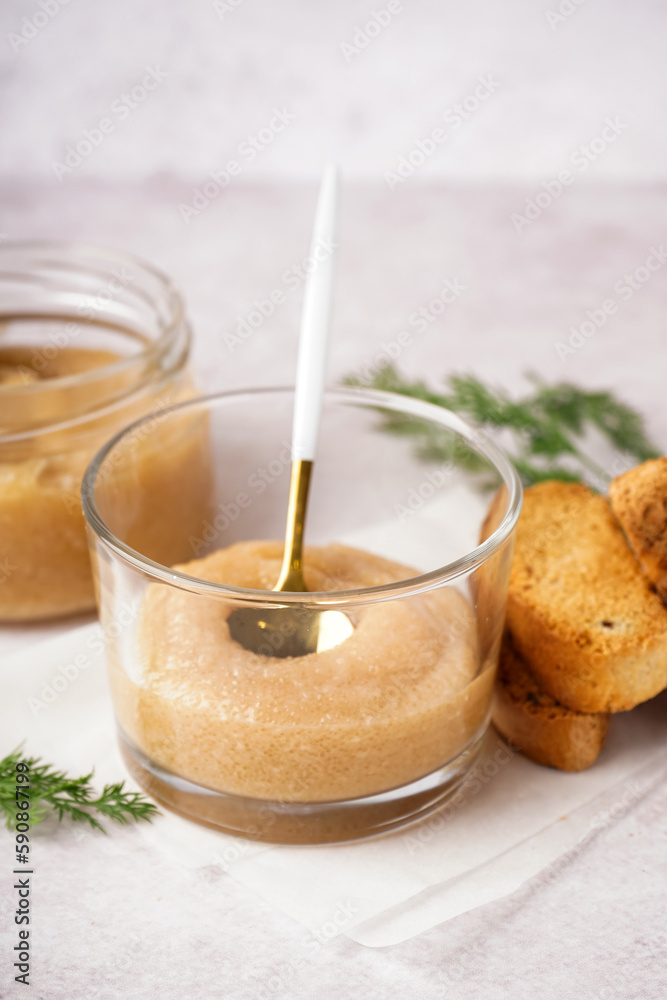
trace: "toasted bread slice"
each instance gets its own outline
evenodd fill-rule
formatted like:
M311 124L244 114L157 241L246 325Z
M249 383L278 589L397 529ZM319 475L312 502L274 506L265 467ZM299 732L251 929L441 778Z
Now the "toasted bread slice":
M582 485L548 481L525 491L523 511L519 520L508 597L507 623L519 652L527 660L544 690L567 707L589 713L627 710L659 693L667 684L667 612L636 561L606 500Z
M610 717L608 713L587 714L575 711L562 705L544 691L527 665L517 652L507 630L503 638L493 704L493 722L499 732L522 750L526 756L538 763L568 771L579 771L588 767L595 761L605 742Z
M667 456L648 461L614 479L609 487L609 495L612 508L637 556L663 602L667 604Z

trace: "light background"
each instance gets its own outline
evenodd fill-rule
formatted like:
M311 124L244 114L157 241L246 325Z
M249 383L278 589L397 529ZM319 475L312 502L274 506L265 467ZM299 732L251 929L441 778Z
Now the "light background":
M243 0L221 17L210 1L71 0L16 53L10 39L40 10L39 0L3 0L0 15L3 108L0 150L0 230L6 238L46 237L106 243L144 255L173 276L185 293L195 332L194 366L205 390L292 380L301 296L296 290L247 342L230 353L223 337L307 254L319 172L329 158L339 161L344 177L331 381L368 364L450 278L467 289L398 359L402 371L437 382L446 373L472 371L511 390L525 390L524 371L614 390L643 412L656 443L667 449L666 361L667 266L662 267L582 346L562 360L556 347L667 237L665 49L667 8L656 0L529 0L407 0L383 31L347 63L342 48L386 2ZM136 849L130 830L116 846L90 845L76 850L79 890L71 875L73 846L62 830L43 866L40 996L73 998L71 966L92 997L257 997L258 981L279 983L268 995L297 998L527 998L665 996L654 940L664 946L664 883L658 876L666 797L659 790L568 864L558 885L531 885L511 898L470 913L392 950L370 951L339 938L313 958L302 945L303 930L213 870L177 871ZM179 209L213 172L237 155L240 142L268 124L275 107L296 117L199 215L186 224ZM52 167L151 66L167 78L70 174L58 181ZM489 74L500 86L412 175L392 191L384 176ZM599 136L609 116L627 127L530 226L518 233L510 218L559 174L577 148ZM573 12L551 27L546 15L560 7ZM3 650L21 637L7 629Z
M4 106L0 159L4 196L0 226L7 237L43 236L109 243L144 255L170 273L184 290L196 331L195 364L203 389L292 381L302 289L295 290L249 341L230 352L224 336L280 283L283 272L307 255L318 173L330 157L341 163L344 180L331 380L371 363L450 278L467 285L465 293L421 332L398 360L404 372L437 380L447 372L472 370L511 389L523 388L523 371L614 389L645 411L653 437L667 441L667 417L661 404L665 365L663 320L667 270L659 270L577 351L561 359L557 348L613 293L613 284L640 266L665 233L665 170L667 163L662 57L667 11L660 4L562 0L563 16L555 3L514 0L501 4L405 1L380 33L360 50L358 35L382 4L247 0L183 3L69 1L25 44L16 38L41 8L23 0L3 4ZM242 170L199 214L184 222L182 209L210 177L235 157ZM53 165L106 116L115 128L71 173L55 177ZM576 180L519 233L511 220L568 166ZM448 137L410 176L391 188L385 176L439 125ZM249 163L238 145L269 124L275 107L296 117ZM148 67L159 69L166 79L121 121L111 107L141 81ZM624 129L584 171L574 169L569 157L600 135L608 117ZM455 129L442 118L473 93L480 77L493 79L495 92Z
M665 107L663 59L667 24L667 8L659 2L612 0L470 0L403 0L387 26L358 53L346 57L340 45L350 45L373 11L386 10L387 2L231 0L157 3L152 0L71 0L14 55L9 34L21 32L22 20L40 10L37 0L3 0L1 35L6 61L4 131L0 164L5 172L46 176L65 145L108 113L112 101L140 80L146 66L158 65L168 75L163 84L84 167L85 177L144 179L163 172L196 182L228 159L245 136L267 124L272 107L286 107L297 119L247 171L247 176L315 177L326 158L336 158L348 176L378 179L415 140L428 134L445 111L472 92L479 75L491 75L501 84L492 98L424 168L421 176L462 180L541 180L559 171L568 153L597 135L607 115L618 115L629 125L623 141L595 167L595 180L663 180L667 163L667 136L660 120ZM573 13L554 22L559 4Z

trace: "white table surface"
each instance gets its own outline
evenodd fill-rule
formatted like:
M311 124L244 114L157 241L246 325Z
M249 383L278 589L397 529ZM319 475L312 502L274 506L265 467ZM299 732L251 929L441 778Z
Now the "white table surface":
M581 349L561 360L555 349L667 235L667 134L663 126L665 10L651 1L591 0L569 4L572 14L550 26L546 14L564 5L552 0L403 1L387 29L347 61L341 49L384 3L233 0L226 4L116 0L112 5L70 0L17 52L9 39L41 8L25 0L5 0L0 15L4 93L0 238L51 237L107 243L143 255L171 274L184 290L195 332L193 365L203 390L291 381L301 301L296 290L249 341L230 354L223 335L281 283L281 274L307 254L318 172L326 158L338 158L345 174L331 381L365 366L450 279L468 286L460 298L401 354L399 367L416 378L470 370L515 392L527 388L524 371L614 390L643 412L655 442L667 449L667 265L656 272ZM302 928L215 867L186 871L151 853L132 829L79 840L71 827L51 824L37 836L39 882L35 885L33 995L41 1000L96 998L179 1000L286 998L393 1000L580 998L659 1000L667 995L665 916L667 792L654 790L559 867L559 879L536 878L511 897L472 911L397 947L369 950L341 936L318 949ZM237 155L240 141L268 123L275 107L295 118L189 226L177 209L213 171ZM52 166L150 67L162 68L165 79L72 174L57 182ZM628 127L521 236L510 220L615 115ZM489 74L499 87L406 182L391 192L384 176ZM0 997L23 996L23 987L8 986L12 896L4 873L0 895ZM0 629L0 656L58 633L63 625Z
M667 265L659 271L581 348L561 361L555 348L667 234L667 136L663 122L665 10L650 0L574 0L569 17L550 26L546 14L567 4L532 0L404 0L389 27L347 62L340 47L385 3L236 0L218 3L70 0L17 52L9 39L41 8L24 0L4 0L0 14L0 52L4 93L0 155L0 238L69 238L111 244L147 257L174 277L185 293L196 336L192 362L203 390L291 381L301 295L294 293L247 343L230 355L222 336L307 253L318 171L330 156L341 161L345 176L331 381L364 366L450 278L467 284L466 292L400 356L401 369L420 378L470 370L513 391L526 388L523 371L614 390L643 411L655 442L667 449ZM551 880L535 879L513 896L472 911L401 945L373 951L342 936L315 950L303 929L216 868L185 871L150 853L132 829L79 841L70 827L50 825L39 834L39 881L34 898L33 996L40 1000L98 998L384 1000L524 1000L665 998L667 790L657 789L602 831ZM242 139L267 124L275 106L295 114L295 120L188 226L177 209L213 171L235 156ZM51 163L109 112L112 102L142 79L148 65L162 67L166 79L73 174L57 182ZM501 85L410 179L391 192L383 176L489 73ZM608 115L628 127L521 236L509 219L567 164L572 152L598 135ZM24 996L23 987L7 987L12 915L5 874L0 892L0 997ZM56 633L64 626L0 630L0 656Z
M49 827L39 839L39 881L34 898L33 996L41 998L147 998L201 1000L208 998L416 998L657 998L665 997L667 789L659 787L603 831L576 856L564 862L559 880L533 880L515 895L470 912L398 946L373 950L339 937L316 949L303 929L213 866L188 872L150 853L131 829L78 841L68 825ZM667 313L667 265L577 353L560 362L553 344L603 300L616 279L636 267L667 230L667 191L658 187L625 185L575 186L523 236L517 236L507 219L526 191L514 186L463 187L441 183L414 184L393 195L383 183L356 182L345 191L332 369L333 381L373 357L382 341L397 336L411 312L437 292L444 279L458 277L470 287L399 359L404 371L436 380L442 373L471 370L512 390L525 387L521 373L530 368L550 379L567 378L588 386L611 387L644 412L654 439L667 448L665 317ZM5 185L1 221L3 231L17 238L36 236L84 239L116 245L144 255L173 275L184 290L195 329L194 368L206 390L291 380L300 299L297 293L246 343L230 355L220 334L277 284L283 270L306 255L315 185L241 183L186 227L176 207L189 188L167 178L136 184L77 178L66 184L14 181ZM33 630L4 628L0 634L2 653L59 631L48 626ZM11 932L7 893L3 889L0 984L6 983ZM21 996L20 987L0 987L1 997Z

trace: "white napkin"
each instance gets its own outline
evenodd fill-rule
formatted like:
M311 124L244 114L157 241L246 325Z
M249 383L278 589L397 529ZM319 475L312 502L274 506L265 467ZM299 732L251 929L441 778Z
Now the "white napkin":
M307 928L307 939L322 943L341 932L368 946L383 946L402 941L438 923L511 892L548 865L557 878L560 856L578 847L647 792L665 771L667 695L613 719L608 743L594 768L579 774L567 774L534 765L519 754L511 754L496 734L491 732L478 777L459 800L419 824L378 840L337 846L291 847L255 844L206 829L168 813L138 828L147 841L187 868L216 864ZM25 738L27 751L78 774L95 766L98 784L125 777L116 742L102 653L97 652L98 625L88 625L13 655L0 666L0 703L3 707L3 755Z

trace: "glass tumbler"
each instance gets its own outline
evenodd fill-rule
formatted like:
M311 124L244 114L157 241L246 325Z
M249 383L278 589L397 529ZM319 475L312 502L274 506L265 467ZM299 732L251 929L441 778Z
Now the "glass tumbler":
M397 395L361 389L338 389L326 394L307 519L304 564L307 593L272 593L282 555L289 481L293 389L281 388L225 393L180 404L137 422L102 447L84 475L83 498L120 747L129 772L157 801L189 818L239 836L281 843L321 843L376 835L423 816L453 794L473 766L489 723L493 681L500 645L515 529L521 505L521 484L510 462L495 445L449 410ZM228 616L241 607L257 614L337 610L349 617L353 633L335 648L303 655L280 655L280 627L261 651L244 649L230 634Z
M83 472L98 448L117 430L154 409L175 403L195 393L186 366L191 335L180 296L167 277L133 256L105 248L58 242L9 242L0 246L0 621L16 622L65 616L94 609L95 601L80 494Z

